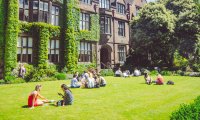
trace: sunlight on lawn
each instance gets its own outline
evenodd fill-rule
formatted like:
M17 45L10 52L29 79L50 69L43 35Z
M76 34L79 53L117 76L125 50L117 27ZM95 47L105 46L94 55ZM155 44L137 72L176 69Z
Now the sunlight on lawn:
M0 100L0 120L11 120L15 119L19 120L32 119L42 120L46 119L51 120L60 120L64 119L75 120L129 120L165 120L169 119L171 112L178 108L180 104L192 102L200 93L200 87L199 89L200 82L199 77L191 77L169 76L165 76L165 82L168 80L173 80L175 83L175 85L148 85L144 84L144 80L142 76L140 77L120 78L110 77L106 77L108 85L106 87L91 89L71 89L73 93L75 100L73 106L61 107L56 107L50 104L46 106L38 107L32 109L24 108L27 103L28 94L33 90L36 84L42 84L42 89L41 94L49 99L57 100L61 99L57 94L58 92L62 92L60 86L62 83L69 84L70 82L69 80L61 81L52 81L36 83L30 83L7 85L0 85L0 92L1 95Z

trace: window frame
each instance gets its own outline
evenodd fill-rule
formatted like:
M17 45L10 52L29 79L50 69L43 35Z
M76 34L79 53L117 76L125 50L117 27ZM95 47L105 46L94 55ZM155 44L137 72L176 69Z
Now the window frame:
M120 63L124 63L126 60L126 45L118 45L118 58ZM122 48L122 49L121 50L121 48Z
M27 21L27 23L30 19L30 13L29 15L30 11L30 4L29 0L22 0L23 1L23 5L21 5L21 0L20 0L19 1L19 20L23 21ZM26 20L26 14L25 16L26 12L27 11L28 11L27 15L28 17ZM27 8L25 3L27 2L28 3L27 7L28 6ZM22 14L21 12L22 10ZM22 7L21 8L21 6L22 6Z
M80 30L90 30L90 14L89 13L85 13L81 12L80 15L80 25L79 26ZM86 19L83 19L84 18Z
M119 13L125 15L126 14L126 10L125 5L121 3L117 3L117 13Z
M92 42L88 41L83 40L85 41L80 41L78 48L79 56L78 62L92 62Z
M82 3L90 5L92 4L92 0L80 0L81 2Z
M57 26L59 26L60 16L60 7L56 5L52 5L51 8L51 24ZM55 9L55 13L53 13L53 7ZM53 20L53 15L54 17L54 22L53 22L52 18ZM56 11L58 8L58 14ZM57 20L57 18L58 18L58 19Z
M123 21L118 21L118 35L121 36L125 36L125 22Z
M99 0L99 8L111 9L110 8L110 0Z
M60 57L59 59L60 55L60 40L56 39L50 39L48 43L48 58L49 62L54 63L59 63L60 61ZM52 41L54 45L52 48ZM56 52L57 50L58 52L59 53ZM52 52L53 50L53 54Z
M32 63L33 61L33 41L34 43L33 37L29 36L19 36L18 39L18 43L17 41L18 45L17 43L17 61L22 63L23 62L28 63ZM29 42L30 44L29 40L32 40L32 43L30 47ZM24 47L24 38L25 40L26 38L26 42L25 43L26 43ZM30 54L29 53L29 51L31 48L31 54ZM29 62L29 56L30 55L30 60ZM25 54L23 53L24 51L25 49ZM20 38L20 42L19 44L19 40ZM19 52L20 50L20 53L18 53ZM20 43L20 47L19 45Z
M101 33L106 34L111 34L112 33L111 30L111 17L107 16L100 16L100 29Z

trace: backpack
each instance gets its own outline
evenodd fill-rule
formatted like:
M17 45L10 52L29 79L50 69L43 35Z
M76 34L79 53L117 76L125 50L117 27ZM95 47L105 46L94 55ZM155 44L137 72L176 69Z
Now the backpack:
M63 104L63 100L60 100L56 102L57 107L58 106L62 106Z
M166 84L169 85L174 85L174 82L170 80L169 81L168 80Z

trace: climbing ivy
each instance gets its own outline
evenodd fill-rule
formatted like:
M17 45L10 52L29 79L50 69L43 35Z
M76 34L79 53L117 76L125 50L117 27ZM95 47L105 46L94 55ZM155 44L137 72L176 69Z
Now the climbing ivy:
M30 23L24 22L20 22L20 29L21 31L19 32L32 32L34 36L39 38L38 43L37 50L38 48L37 55L37 62L36 66L40 67L38 68L41 69L45 69L47 68L48 54L48 44L49 40L53 37L59 37L60 35L60 28L59 26L55 26L45 23L38 22Z
M4 43L4 26L5 28L4 24L5 25L4 21L5 23L5 0L0 0L0 63L2 63L3 57L4 45L3 47Z
M91 14L91 18L90 21L91 19L90 31L88 30L79 30L81 31L76 33L77 35L77 39L79 40L86 39L84 40L95 41L99 41L100 37L100 32L99 19L99 15L97 14Z
M76 69L78 60L77 58L78 58L77 44L76 42L75 33L76 25L75 27L76 22L75 21L75 17L73 13L76 11L76 7L77 1L75 0L64 0L64 7L63 7L65 12L64 13L64 21L65 21L63 26L64 32L64 50L65 48L64 55L64 62L69 72L73 72Z
M5 45L4 62L4 75L6 76L10 76L11 74L12 69L16 67L17 59L17 41L19 29L18 21L19 17L18 15L19 11L18 6L18 0L9 0L7 4L7 23L5 33Z

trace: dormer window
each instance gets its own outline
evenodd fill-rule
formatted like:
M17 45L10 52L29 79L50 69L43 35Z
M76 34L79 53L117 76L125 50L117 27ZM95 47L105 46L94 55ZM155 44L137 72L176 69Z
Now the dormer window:
M100 8L103 8L110 9L110 0L99 0Z
M121 4L122 3L117 3L117 12L121 14L125 14L125 5Z

